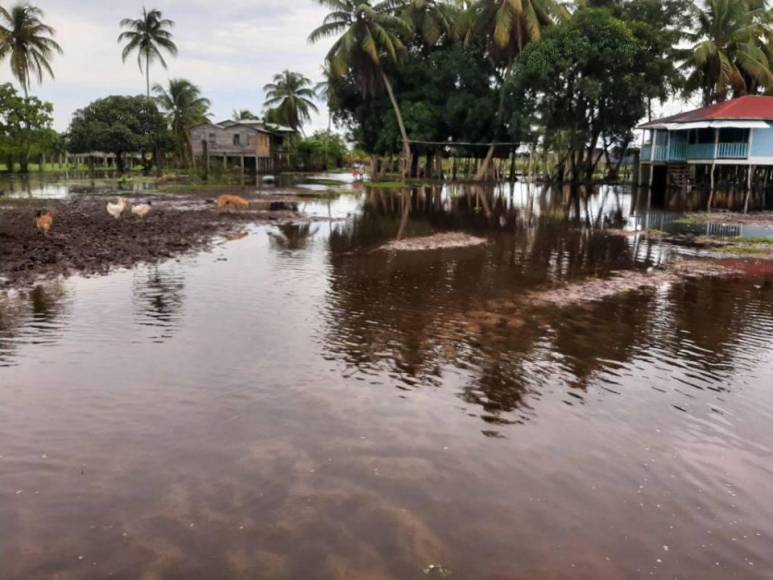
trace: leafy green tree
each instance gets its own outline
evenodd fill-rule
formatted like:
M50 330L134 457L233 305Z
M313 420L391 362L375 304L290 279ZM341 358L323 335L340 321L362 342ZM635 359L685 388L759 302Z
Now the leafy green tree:
M140 71L145 73L146 79L146 93L149 101L151 97L150 70L152 62L159 61L163 67L168 68L163 52L176 57L178 51L170 29L175 25L172 20L164 18L160 10L154 9L149 11L143 7L142 17L137 19L123 19L120 23L121 28L126 29L118 37L118 43L125 43L122 53L123 63L131 55L136 52Z
M326 170L332 168L339 168L343 166L348 156L348 149L343 139L340 135L326 131L318 131L311 136L298 140L292 144L293 150L291 154L297 166L306 170Z
M687 39L692 43L686 63L689 73L687 91L700 91L705 105L725 100L729 94L740 95L755 93L759 88L773 90L773 73L771 69L771 41L773 34L771 27L771 16L764 0L706 0L704 6L696 4L694 8L697 29L687 35Z
M255 121L260 120L260 117L254 113L245 109L240 110L234 110L232 114L232 119L235 121L249 121L253 120Z
M399 63L406 50L402 37L410 35L411 27L404 20L393 13L393 3L389 1L373 4L368 0L317 0L321 4L331 10L322 23L310 36L310 42L333 36L338 36L326 57L331 73L339 78L349 73L355 76L366 93L372 93L379 79L388 94L400 132L403 146L403 176L407 175L410 166L411 148L401 109L386 71L383 65Z
M32 156L47 152L55 146L57 134L52 128L53 120L53 104L41 101L35 97L20 97L15 89L9 84L0 85L0 151L7 162L7 169L12 171L15 160L19 160L21 173L27 173L29 169L29 161Z
M157 83L154 87L155 99L158 106L166 116L174 143L178 162L187 163L192 159L192 151L190 139L190 128L206 121L210 104L209 100L201 96L200 89L189 81L184 79L170 79L167 89Z
M563 143L564 150L555 151L569 168L573 184L591 180L600 158L597 147L601 143L607 148L628 137L632 129L645 114L648 59L652 58L623 21L613 17L609 11L601 9L581 9L573 17L545 34L542 40L527 47L516 65L509 98L515 103L512 124L514 136L526 138L534 127L542 127L555 143Z
M303 124L311 119L311 111L319 112L314 102L316 96L311 80L299 73L286 70L273 77L273 82L263 86L266 97L264 106L276 112L276 118L281 119L281 123L301 133Z
M37 78L38 82L42 82L44 75L54 76L50 61L55 53L62 54L62 50L58 43L52 38L55 34L54 29L43 22L44 12L38 8L26 3L18 3L8 10L0 5L0 60L9 57L12 74L19 82L26 97L28 96L32 77Z
M93 102L85 108L75 113L68 132L69 136L68 145L71 152L84 154L97 151L116 154L117 169L124 172L127 154L139 153L147 160L147 153L154 150L157 146L164 150L173 149L173 141L167 127L166 120L153 101L148 101L145 97L111 96Z

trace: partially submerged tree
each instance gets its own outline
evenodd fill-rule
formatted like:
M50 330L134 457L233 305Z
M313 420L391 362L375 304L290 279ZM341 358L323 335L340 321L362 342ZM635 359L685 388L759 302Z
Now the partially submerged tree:
M591 180L604 149L626 139L631 130L646 112L646 94L648 53L624 22L613 17L606 9L581 9L572 19L547 32L541 42L528 46L516 65L511 87L511 98L516 104L512 127L520 134L527 134L537 127L542 127L548 135L556 138L553 145L561 143L562 147L556 152L567 167L573 184Z
M311 120L311 112L319 112L313 100L317 97L310 80L300 73L285 70L273 77L273 82L263 86L266 98L264 104L266 108L275 111L275 118L281 120L281 124L288 126L297 132L302 132L303 124Z
M68 132L68 147L71 152L86 154L94 152L115 153L118 171L125 171L127 154L141 154L147 169L147 154L158 146L163 150L170 149L172 140L168 130L166 120L153 102L144 97L111 96L93 102L85 108L75 113Z
M124 63L132 54L137 53L137 60L140 71L145 73L146 81L146 93L149 101L151 97L150 69L152 62L159 61L163 67L167 68L164 52L173 56L177 56L177 47L173 40L173 36L170 30L175 24L172 20L164 18L160 10L154 9L149 11L143 7L142 17L137 19L123 19L119 25L126 30L119 35L118 42L125 43L122 53L122 58Z
M170 79L167 89L157 83L154 87L155 100L161 110L166 116L175 144L175 151L179 162L184 164L192 161L192 152L189 132L192 127L206 121L210 104L209 100L201 96L200 89L189 81L184 79Z
M319 3L331 10L322 23L310 36L311 43L332 36L338 36L326 57L330 72L338 78L349 73L356 77L365 93L370 95L380 82L386 90L399 128L402 141L403 157L402 176L406 176L410 167L411 153L410 141L405 126L401 109L390 80L385 69L385 65L399 63L405 52L405 45L401 37L411 33L410 25L392 12L392 2L386 1L374 5L368 0L318 0Z
M27 3L18 3L8 10L0 5L0 59L9 58L13 75L18 81L26 97L29 93L32 77L42 82L45 75L54 76L50 61L55 53L62 54L62 49L53 38L55 30L42 21L44 14L42 10Z

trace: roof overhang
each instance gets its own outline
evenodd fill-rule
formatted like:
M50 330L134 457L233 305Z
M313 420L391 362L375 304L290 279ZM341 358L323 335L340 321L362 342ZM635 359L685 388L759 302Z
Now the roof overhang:
M769 122L758 120L719 120L715 121L703 121L684 123L647 123L637 127L640 129L649 129L675 131L684 130L715 128L765 129L770 127Z

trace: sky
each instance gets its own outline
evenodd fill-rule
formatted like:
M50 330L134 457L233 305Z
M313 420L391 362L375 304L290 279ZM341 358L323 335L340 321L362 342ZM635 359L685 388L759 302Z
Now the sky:
M321 23L326 11L312 0L154 0L146 7L160 9L164 16L175 21L174 34L180 55L167 59L168 71L158 63L151 68L151 82L165 84L169 78L185 78L200 87L204 96L211 100L214 121L230 118L234 109L262 110L263 96L262 87L271 80L273 75L285 69L301 72L316 82L321 80L321 64L332 40L310 45L307 40L309 33ZM134 57L122 64L121 49L117 42L120 19L140 17L143 3L130 0L34 0L35 4L44 11L46 23L56 29L56 39L65 52L52 60L56 79L45 78L42 85L33 84L31 94L54 104L55 129L62 131L67 129L74 111L101 97L117 94L145 94L145 81ZM320 103L320 112L306 128L306 133L327 127L325 107ZM0 64L0 82L12 82L18 88L7 62Z

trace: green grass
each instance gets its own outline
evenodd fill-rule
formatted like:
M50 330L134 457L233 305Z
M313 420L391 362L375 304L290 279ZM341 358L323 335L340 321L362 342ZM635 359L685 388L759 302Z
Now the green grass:
M739 243L746 244L761 244L763 245L768 244L773 244L773 237L761 237L757 238L742 238Z
M370 188L389 189L400 189L405 187L406 183L391 181L383 181L379 182L370 182L366 183L366 187Z
M653 228L646 230L646 234L649 236L656 237L663 237L669 235L668 232L661 230Z
M706 221L699 218L693 217L683 217L676 220L672 223L679 225L705 225Z

